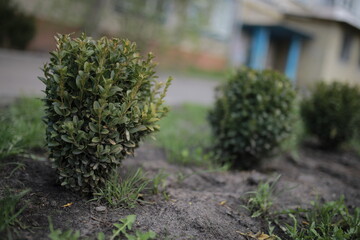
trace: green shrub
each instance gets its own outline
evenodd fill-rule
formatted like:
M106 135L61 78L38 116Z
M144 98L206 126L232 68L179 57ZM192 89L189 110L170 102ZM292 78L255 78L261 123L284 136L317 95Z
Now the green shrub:
M307 132L317 137L324 148L336 148L341 144L351 139L357 132L358 128L356 122L359 122L360 93L358 88L352 87L345 83L335 82L328 84L321 82L316 85L311 97L302 101L301 114L303 118Z
M0 46L4 47L11 47L19 49L25 49L28 44L35 34L35 22L33 17L25 15L23 12L21 12L17 5L10 0L0 0Z
M214 108L210 111L209 118L213 133L215 158L223 163L231 163L233 167L246 168L254 167L258 163L260 159L270 154L290 135L292 126L294 107L295 93L289 80L281 74L270 70L258 71L245 68L239 70L230 77L229 81L217 88L217 97Z
M47 145L50 151L50 158L54 160L59 180L63 186L77 191L90 192L95 192L97 188L103 186L113 171L127 155L132 154L142 138L159 129L157 122L167 113L167 108L163 106L164 98L171 79L167 81L165 88L161 91L163 84L156 81L154 69L155 65L152 61L153 57L150 53L146 59L142 59L136 49L135 44L127 40L101 38L100 40L96 41L83 35L79 38L71 39L70 35L57 35L57 50L51 52L50 63L44 66L44 72L45 78L39 78L46 84L45 97L47 130L46 131Z

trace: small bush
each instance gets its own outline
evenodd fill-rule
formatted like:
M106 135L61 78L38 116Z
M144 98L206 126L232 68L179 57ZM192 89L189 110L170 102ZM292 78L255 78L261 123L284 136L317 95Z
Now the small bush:
M302 101L301 114L304 120L305 126L308 132L318 138L323 147L328 148L336 148L341 144L350 140L358 131L360 125L355 122L359 122L360 96L360 90L356 87L352 87L345 83L335 82L328 84L321 82L316 85L311 97Z
M103 186L113 171L127 155L132 154L142 138L159 129L157 122L166 114L167 109L163 104L166 91L170 84L170 78L167 82L165 88L161 91L163 85L156 81L154 69L155 65L152 61L153 57L150 53L146 59L142 59L136 49L135 44L127 40L101 38L100 40L96 41L83 35L79 38L71 39L70 35L57 35L57 49L51 53L50 63L44 66L44 72L45 78L40 78L46 85L45 96L46 114L45 121L47 125L46 133L47 145L50 151L50 157L54 162L57 170L58 178L62 186L78 191L89 192L96 192L97 188Z
M217 88L217 97L214 108L210 111L209 118L213 133L215 158L224 163L231 163L233 167L246 168L254 167L259 161L263 157L267 156L275 150L290 135L292 126L294 107L295 93L289 80L281 74L270 70L258 71L244 68L239 70L230 77L229 81Z

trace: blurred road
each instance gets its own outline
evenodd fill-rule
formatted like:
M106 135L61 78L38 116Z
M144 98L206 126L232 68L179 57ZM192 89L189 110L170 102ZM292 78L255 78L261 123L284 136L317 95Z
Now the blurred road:
M20 96L41 96L45 85L36 77L42 75L42 71L40 69L48 60L49 56L46 54L8 50L0 49L0 105L4 105L7 104ZM185 76L178 73L174 75L170 72L162 72L158 74L160 80L165 81L170 74L174 79L167 96L166 99L167 104L174 105L178 105L187 102L193 102L206 105L211 104L214 98L214 88L217 84L217 82L213 80L207 80L202 78Z

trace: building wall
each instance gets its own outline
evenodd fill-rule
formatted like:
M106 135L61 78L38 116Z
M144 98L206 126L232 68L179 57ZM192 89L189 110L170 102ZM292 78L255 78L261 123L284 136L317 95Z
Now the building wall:
M243 5L241 10L241 14L240 14L244 23L251 24L259 24L263 25L266 24L268 25L275 24L282 20L283 16L283 14L278 11L273 6L269 6L269 5L260 0L243 0Z
M302 42L302 46L297 75L297 84L300 88L305 87L309 87L319 80L331 81L335 80L353 83L360 84L360 31L343 23L335 21L324 20L308 17L298 17L286 15L284 16L281 11L276 11L274 7L264 4L265 0L244 0L243 13L243 22L247 24L269 25L274 24L288 26L299 30L312 36L312 38ZM267 67L269 67L281 70L282 66L276 66L274 59L277 60L283 55L286 48L281 44L277 46L270 42L267 63ZM340 55L344 32L346 30L352 32L353 38L349 60L345 62L341 60ZM308 1L299 1L313 6L316 2ZM318 7L322 9L322 2L317 1ZM360 4L354 2L354 8Z
M146 6L162 2L166 4L161 11L165 12L164 17L159 17L159 22L149 18L148 12L127 11L123 8L116 7L115 1L103 0L101 5L94 5L100 1L93 1L92 5L89 1L56 0L14 0L29 14L36 17L37 34L28 49L46 51L54 49L55 43L53 36L57 33L67 33L84 31L93 36L98 37L105 35L110 36L124 37L137 42L140 49L144 51L149 50L159 50L156 54L167 63L173 62L177 65L189 65L206 69L226 69L230 53L230 42L232 35L232 29L235 22L239 0L225 0L197 1L186 3L181 0L171 1L149 0L139 0L138 3L143 1ZM151 49L152 42L158 45L165 45L171 49L169 53L162 54L165 52L155 48ZM127 1L117 0L122 4L129 5ZM199 21L201 17L206 17L206 22ZM190 22L195 25L188 26ZM182 29L183 26L190 29ZM184 59L184 63L178 62ZM172 57L176 59L165 59ZM190 14L191 10L195 13Z
M297 79L297 86L301 87L310 86L316 81L326 78L324 75L326 71L325 68L327 64L326 60L329 58L330 52L335 51L333 44L331 39L336 35L335 26L329 22L314 20L316 19L302 18L290 18L286 21L293 26L307 33L312 36L311 39L305 40L302 43L301 54L298 68Z
M354 84L360 84L360 62L360 35L359 31L342 23L312 19L303 19L299 18L295 19L289 19L290 23L298 28L311 34L313 38L303 43L301 56L299 64L297 85L301 87L307 86L311 86L315 81L322 80L330 82L335 80L342 81ZM353 37L350 52L349 60L344 61L340 58L340 54L343 42L343 36L345 31L351 32Z
M339 23L333 23L331 30L331 35L328 39L331 45L330 49L327 53L326 62L322 74L323 78L329 81L334 80L346 81L352 84L356 84L360 85L360 35L359 30L352 29L343 24ZM352 42L350 46L350 54L349 59L345 61L340 58L340 54L343 42L343 36L346 31L352 32Z

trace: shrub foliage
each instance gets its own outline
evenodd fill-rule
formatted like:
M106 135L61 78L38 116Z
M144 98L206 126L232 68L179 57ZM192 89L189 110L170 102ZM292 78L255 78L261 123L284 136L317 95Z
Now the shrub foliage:
M328 84L324 82L320 82L315 87L311 97L302 101L301 114L304 120L305 126L308 132L318 138L323 147L328 148L336 148L341 144L351 139L357 131L358 128L355 123L359 122L360 92L357 87L352 87L345 83L335 82Z
M40 78L46 85L45 96L46 114L45 121L47 125L46 133L47 145L50 151L50 157L54 162L61 185L76 191L95 192L97 188L103 186L113 170L127 155L132 154L142 138L154 131L159 129L157 122L166 114L167 109L163 104L165 95L171 80L170 78L164 87L162 83L157 82L152 61L153 57L150 53L145 60L140 57L135 44L127 40L102 38L96 41L83 35L81 37L72 39L69 35L59 35L56 37L57 43L57 49L51 53L50 63L45 65L43 70L45 77Z
M214 108L210 111L209 118L214 137L214 147L215 157L223 163L229 163L238 168L250 168L255 166L261 158L266 156L278 148L280 143L290 135L293 116L293 109L295 97L295 92L289 80L281 74L270 70L258 71L244 68L239 70L231 76L229 80L217 89L217 97Z

